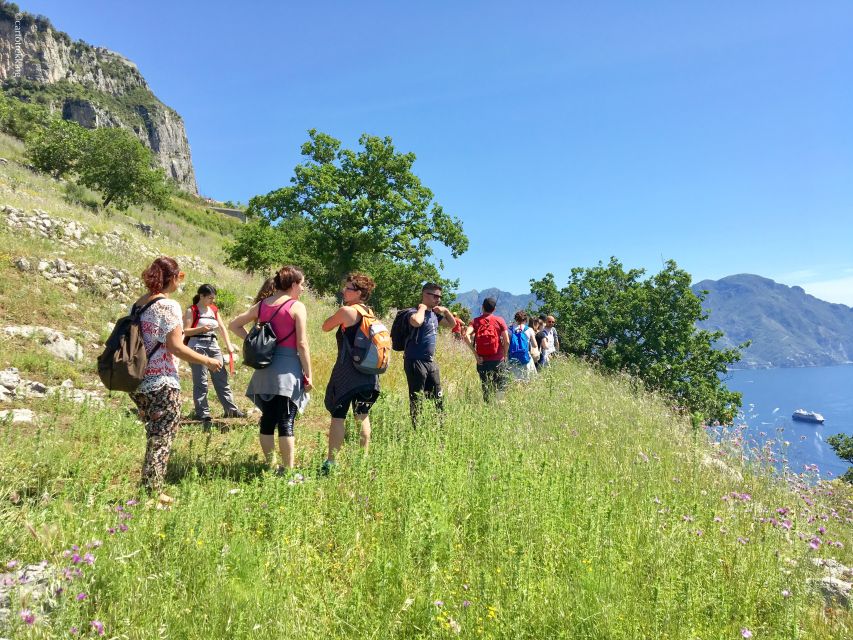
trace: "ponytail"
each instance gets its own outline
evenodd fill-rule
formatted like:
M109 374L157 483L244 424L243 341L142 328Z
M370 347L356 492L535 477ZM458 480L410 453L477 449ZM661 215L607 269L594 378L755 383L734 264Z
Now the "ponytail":
M198 288L197 292L192 301L193 305L197 305L200 300L201 296L216 295L217 291L213 285L209 284L203 284Z

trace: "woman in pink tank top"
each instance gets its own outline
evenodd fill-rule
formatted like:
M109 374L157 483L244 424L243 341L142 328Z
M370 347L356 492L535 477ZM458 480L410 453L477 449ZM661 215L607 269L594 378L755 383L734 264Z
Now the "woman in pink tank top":
M268 463L272 464L275 448L275 430L278 429L278 441L281 460L279 470L294 468L295 461L294 421L297 413L303 411L309 399L308 393L312 388L312 372L308 341L306 308L299 298L304 290L304 274L294 266L285 266L279 270L274 279L275 291L229 323L229 329L244 340L247 335L245 326L254 321L271 324L277 338L277 346L270 365L266 368L254 370L246 394L261 411L260 428L260 444Z

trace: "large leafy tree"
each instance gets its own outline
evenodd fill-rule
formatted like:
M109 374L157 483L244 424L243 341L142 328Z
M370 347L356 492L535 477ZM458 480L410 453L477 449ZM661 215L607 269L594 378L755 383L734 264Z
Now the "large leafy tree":
M312 129L301 151L305 161L295 167L290 185L251 199L246 213L259 221L259 226L227 246L231 262L252 270L277 254L290 256L305 269L312 286L320 293L334 293L346 272L358 270L371 274L378 282L374 303L379 308L408 305L415 295L411 289L427 279L438 279L438 266L433 260L435 243L446 245L454 258L467 250L468 242L459 220L448 215L433 198L433 194L412 171L415 154L397 152L390 137L361 135L358 150L345 149L335 138ZM264 242L256 250L252 235L262 235ZM284 239L276 240L271 233L281 233Z
M161 168L153 168L151 153L128 131L118 128L99 128L89 133L78 168L79 182L87 187L100 191L103 195L103 207L113 203L120 208L125 208L129 205L148 201L158 206L166 206L171 189Z
M57 118L51 121L47 127L34 129L27 138L26 145L28 155L37 170L51 174L58 179L76 168L84 152L88 131L76 123Z
M707 418L730 422L741 403L741 394L727 390L722 377L730 364L738 361L745 343L734 349L718 349L715 344L724 334L698 329L695 323L707 317L702 307L704 296L695 296L690 287L691 277L669 260L661 272L645 280L642 269L625 270L615 257L609 263L590 268L573 268L566 287L558 289L552 273L539 280L531 280L531 290L557 319L561 349L599 364L609 370L626 372L642 380L647 387L668 395L680 405Z
M827 441L839 457L845 461L853 463L853 437L842 433L828 437ZM845 482L853 483L853 466L850 466L842 477Z

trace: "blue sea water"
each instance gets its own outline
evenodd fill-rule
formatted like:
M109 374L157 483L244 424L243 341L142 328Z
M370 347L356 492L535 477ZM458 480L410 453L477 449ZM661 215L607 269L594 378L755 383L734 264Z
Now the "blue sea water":
M805 465L817 465L822 478L828 479L844 473L850 464L840 459L826 442L826 438L838 432L853 436L853 364L827 367L786 368L730 371L726 382L727 388L743 393L743 419L748 426L747 433L759 442L772 438L791 442L786 452L789 467L795 472L802 472ZM799 408L820 413L827 420L821 425L792 421L791 414Z

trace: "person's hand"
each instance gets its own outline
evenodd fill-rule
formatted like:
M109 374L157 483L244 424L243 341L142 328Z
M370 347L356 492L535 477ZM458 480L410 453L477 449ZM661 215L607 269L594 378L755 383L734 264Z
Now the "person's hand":
M223 366L222 360L217 358L208 358L208 362L205 364L208 370L215 373L221 370Z
M428 309L427 305L420 303L417 308L417 312L420 312L425 311Z
M303 382L305 389L305 390L310 392L313 388L313 384L310 376L303 376Z
M236 353L236 348L233 344L229 344L228 347L228 353L234 355L232 354Z
M439 306L435 306L432 310L435 314L445 316L448 310L445 307Z

